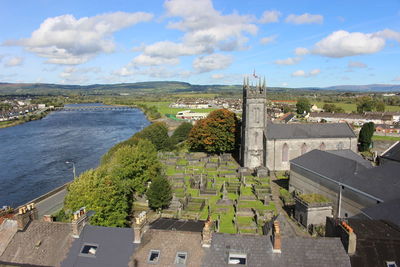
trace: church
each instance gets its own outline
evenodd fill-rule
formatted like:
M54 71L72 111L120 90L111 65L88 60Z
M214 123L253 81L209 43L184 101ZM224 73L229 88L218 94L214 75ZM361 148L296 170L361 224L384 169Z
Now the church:
M253 86L249 84L249 79L244 79L243 90L243 107L241 137L241 145L240 158L242 166L250 169L254 169L258 167L266 167L270 170L282 171L289 170L290 166L289 161L300 156L313 149L326 150L336 150L349 149L357 153L357 137L353 131L347 123L310 123L288 124L275 124L271 122L267 122L266 103L266 91L265 78L263 82L259 81L257 85Z

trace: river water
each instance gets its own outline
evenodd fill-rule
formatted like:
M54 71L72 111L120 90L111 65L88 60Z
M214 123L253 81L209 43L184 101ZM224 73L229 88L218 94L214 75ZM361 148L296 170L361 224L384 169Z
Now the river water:
M8 128L0 129L0 208L4 205L9 205L15 207L25 203L73 179L72 164L66 164L67 161L75 163L77 175L88 169L96 167L102 155L108 151L113 145L127 139L135 133L150 124L142 112L138 109L122 110L98 110L54 111L41 120L34 121ZM80 104L85 106L93 105L98 106L102 104ZM81 106L77 104L67 106Z

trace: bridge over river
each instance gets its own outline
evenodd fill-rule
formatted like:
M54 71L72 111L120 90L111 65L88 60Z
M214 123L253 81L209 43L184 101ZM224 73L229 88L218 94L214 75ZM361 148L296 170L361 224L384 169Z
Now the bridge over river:
M132 110L133 108L134 107L126 106L66 106L64 107L59 107L55 108L55 110L70 111L77 111L96 110Z

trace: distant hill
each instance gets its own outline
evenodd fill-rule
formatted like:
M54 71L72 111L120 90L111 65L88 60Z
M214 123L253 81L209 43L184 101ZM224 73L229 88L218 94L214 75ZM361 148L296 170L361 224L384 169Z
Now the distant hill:
M147 93L156 93L193 92L236 92L242 89L242 85L194 85L185 82L171 81L157 81L153 82L124 83L114 84L96 84L83 86L79 85L45 84L47 83L0 83L0 95L27 95L60 94L82 93L83 94L96 94ZM316 87L298 88L268 87L269 92L285 92L293 90L300 91L316 91L320 90L329 91L340 91L344 92L348 91L367 92L400 92L400 85L373 84L369 85L347 85L333 86L321 88Z
M345 85L333 86L321 88L321 89L328 90L349 91L371 92L400 92L400 84L396 85L392 84L372 84L368 85Z

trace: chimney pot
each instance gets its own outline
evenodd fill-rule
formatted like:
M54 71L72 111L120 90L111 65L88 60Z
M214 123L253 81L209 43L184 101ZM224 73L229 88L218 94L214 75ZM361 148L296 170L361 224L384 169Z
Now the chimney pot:
M274 221L273 234L273 253L281 253L281 241L280 226L278 221Z

